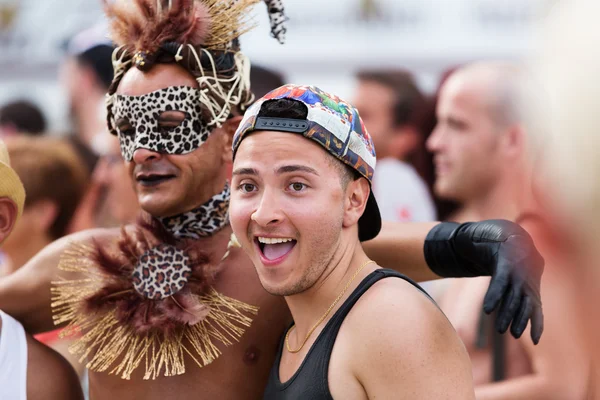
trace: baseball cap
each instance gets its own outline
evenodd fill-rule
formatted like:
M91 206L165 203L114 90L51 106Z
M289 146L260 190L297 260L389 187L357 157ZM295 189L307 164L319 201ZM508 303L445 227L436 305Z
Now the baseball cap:
M270 92L256 102L247 110L241 123L233 138L233 154L234 158L241 141L253 131L274 131L287 132L299 134L318 143L333 156L365 178L371 186L376 162L376 156L373 143L359 115L358 110L345 101L314 86L286 85ZM267 101L277 99L287 99L299 101L307 107L308 113L306 120L298 119L263 117L258 116L263 105ZM381 228L381 217L377 203L371 189L365 210L358 223L360 241L366 241L376 237Z
M0 197L8 197L16 203L18 210L18 217L20 217L23 210L25 199L25 191L21 181L17 174L10 166L9 154L4 143L0 138Z

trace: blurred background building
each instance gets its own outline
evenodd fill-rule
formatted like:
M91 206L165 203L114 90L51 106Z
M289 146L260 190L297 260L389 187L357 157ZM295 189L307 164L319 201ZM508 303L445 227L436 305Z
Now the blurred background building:
M326 0L286 0L285 5L289 17L287 43L282 46L269 37L269 29L263 4L258 4L255 11L256 29L241 38L244 50L254 63L279 70L289 82L315 84L348 98L352 96L356 71L367 68L404 68L412 71L425 92L434 92L444 71L466 62L488 58L519 59L532 47L531 29L555 0ZM58 82L59 67L66 53L65 43L77 33L103 21L101 0L0 0L0 105L16 98L30 100L41 107L53 132L70 130L68 101Z

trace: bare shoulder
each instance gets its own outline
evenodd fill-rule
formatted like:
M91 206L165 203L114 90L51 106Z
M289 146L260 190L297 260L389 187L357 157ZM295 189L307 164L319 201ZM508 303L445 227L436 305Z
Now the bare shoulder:
M28 399L71 400L76 400L83 399L82 389L77 375L69 363L61 355L27 335L28 356L27 375L27 395Z
M385 321L385 325L380 323L383 330L393 332L399 329L411 327L413 331L418 330L428 330L432 328L454 330L443 313L428 296L408 281L395 277L388 277L377 282L363 295L349 315L351 319L353 314L360 314L360 318L364 323L365 319L369 322Z
M410 283L400 278L390 277L376 282L361 298L348 315L340 332L346 337L345 344L351 346L353 354L352 363L354 372L371 398L379 396L385 398L393 392L397 398L423 399L428 398L455 398L468 399L473 397L473 389L470 360L464 346L449 321L432 300ZM400 389L406 396L398 394Z

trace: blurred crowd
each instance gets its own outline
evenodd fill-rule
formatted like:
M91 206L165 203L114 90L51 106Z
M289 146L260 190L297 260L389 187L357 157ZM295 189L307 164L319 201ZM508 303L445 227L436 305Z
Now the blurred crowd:
M430 282L425 285L455 327L471 357L477 399L582 399L594 397L595 337L598 321L595 301L600 283L594 243L598 235L598 162L597 103L600 87L596 74L600 65L600 32L592 16L599 14L573 7L555 10L545 43L534 63L523 64L499 60L485 60L454 67L441 77L438 89L434 94L422 92L412 73L405 69L365 70L356 73L357 84L353 99L374 141L378 158L373 188L384 220L402 222L445 220L462 222L486 219L505 219L518 222L530 232L546 263L541 290L546 327L540 344L496 333L493 318L481 312L489 278L457 279ZM136 220L139 210L126 165L122 160L118 140L107 132L104 98L112 78L112 45L94 28L70 39L58 78L69 97L72 132L57 134L48 130L45 116L36 105L20 98L0 106L0 138L6 142L12 165L25 185L27 196L22 218L0 252L0 277L14 273L45 246L59 238L81 230L100 227L118 227ZM287 82L283 73L253 65L251 83L257 98ZM85 369L70 354L56 331L36 337L67 357L85 382Z

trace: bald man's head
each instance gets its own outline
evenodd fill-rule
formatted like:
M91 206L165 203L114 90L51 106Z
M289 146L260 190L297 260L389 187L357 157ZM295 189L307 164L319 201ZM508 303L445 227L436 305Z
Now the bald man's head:
M531 76L524 66L513 63L497 61L485 61L468 65L459 69L452 74L444 86L455 84L462 85L464 91L472 90L482 104L486 108L490 118L501 128L514 124L522 124L528 117L528 105L527 98L531 96L528 92L528 88L532 85Z
M521 163L526 152L527 141L525 135L529 115L527 106L531 93L527 71L519 65L502 62L480 62L463 67L454 72L442 86L437 106L438 125L427 142L427 148L435 154L436 174L435 190L437 194L442 197L464 202L490 190L497 184L507 170L507 165Z

